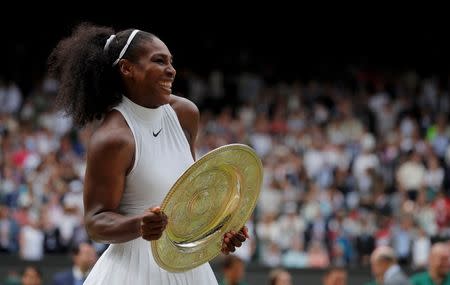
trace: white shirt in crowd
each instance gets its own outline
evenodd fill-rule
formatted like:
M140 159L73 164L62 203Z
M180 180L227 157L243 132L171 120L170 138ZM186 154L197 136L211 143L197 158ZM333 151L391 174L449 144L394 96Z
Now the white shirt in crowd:
M20 253L23 260L30 261L38 261L43 258L44 250L43 252L44 235L42 231L29 225L27 225L22 228L21 233L21 244Z

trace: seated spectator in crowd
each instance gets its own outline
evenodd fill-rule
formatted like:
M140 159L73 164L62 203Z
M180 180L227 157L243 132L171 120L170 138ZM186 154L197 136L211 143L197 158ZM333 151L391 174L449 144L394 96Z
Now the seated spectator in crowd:
M430 239L423 228L418 228L415 238L413 242L412 251L412 267L416 270L422 270L427 268L430 251L431 249L431 243Z
M15 270L11 270L7 272L6 276L4 276L2 277L3 283L0 283L0 284L5 285L21 285L21 273Z
M303 243L299 237L297 237L292 240L292 245L290 249L285 253L283 254L282 259L282 264L284 267L293 268L305 268L309 266L309 258L307 253L305 252Z
M323 284L326 285L346 285L347 283L347 274L346 270L342 268L336 267L337 268L332 268L327 271L323 279Z
M19 228L15 220L10 216L10 212L8 207L0 205L0 253L3 252L12 253L17 252L19 246L18 245Z
M316 241L312 241L310 248L308 252L309 256L309 263L310 267L317 268L326 268L329 264L330 263L328 254L324 247L320 242Z
M42 285L43 283L43 277L41 272L37 267L33 266L27 266L23 272L22 277L22 281L21 285Z
M400 267L397 263L396 257L393 249L387 246L380 246L374 250L371 256L371 269L374 276L377 281L377 283L385 285L411 285L406 275L402 271Z
M411 277L411 281L412 285L450 285L450 245L448 244L439 242L433 245L429 257L429 262L428 271L423 272L415 274Z
M269 274L269 285L291 285L293 284L291 275L288 271L281 269L273 269Z
M82 243L73 247L72 251L73 259L73 267L69 270L58 273L54 276L52 285L74 285L83 284L90 270L93 266L97 259L97 255L95 250L93 246L87 243Z
M219 285L247 285L247 283L243 281L245 274L245 265L242 259L241 259L235 255L228 255L224 257L223 264L223 279L219 283Z

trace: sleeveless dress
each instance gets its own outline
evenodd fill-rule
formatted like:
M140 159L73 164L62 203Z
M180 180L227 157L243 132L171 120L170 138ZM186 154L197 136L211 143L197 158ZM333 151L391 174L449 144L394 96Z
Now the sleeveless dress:
M121 214L128 215L140 214L151 207L160 205L171 187L182 174L194 161L191 154L189 144L182 129L175 111L167 104L155 109L146 108L136 104L124 96L122 101L115 109L119 111L125 119L133 134L135 142L135 160L132 169L126 178L126 183L119 209ZM217 284L217 280L208 262L189 271L178 273L168 272L158 266L152 255L150 242L141 238L137 238L128 242L110 245L98 260L88 276L84 284L89 285L125 285L156 284L160 285Z

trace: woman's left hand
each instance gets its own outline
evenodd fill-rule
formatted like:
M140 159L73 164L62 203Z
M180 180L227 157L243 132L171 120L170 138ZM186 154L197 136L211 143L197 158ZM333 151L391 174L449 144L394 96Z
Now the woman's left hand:
M232 231L228 232L224 235L221 252L227 255L231 252L235 251L237 247L240 247L245 240L249 238L248 230L246 226L245 226L238 232Z

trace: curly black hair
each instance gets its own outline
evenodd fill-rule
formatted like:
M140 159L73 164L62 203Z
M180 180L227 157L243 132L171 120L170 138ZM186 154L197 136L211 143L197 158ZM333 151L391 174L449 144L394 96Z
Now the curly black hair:
M118 58L121 51L133 30L129 29L118 32L106 50L104 50L107 39L115 32L112 28L94 25L89 23L83 23L76 27L70 36L60 41L50 55L48 61L50 75L61 81L56 102L57 106L65 110L67 114L73 118L75 123L81 127L96 119L100 119L113 107L121 102L123 93L118 65L113 66L113 62ZM151 41L156 37L152 34L147 32L139 31L131 42L122 58L135 62L137 62L144 41Z

